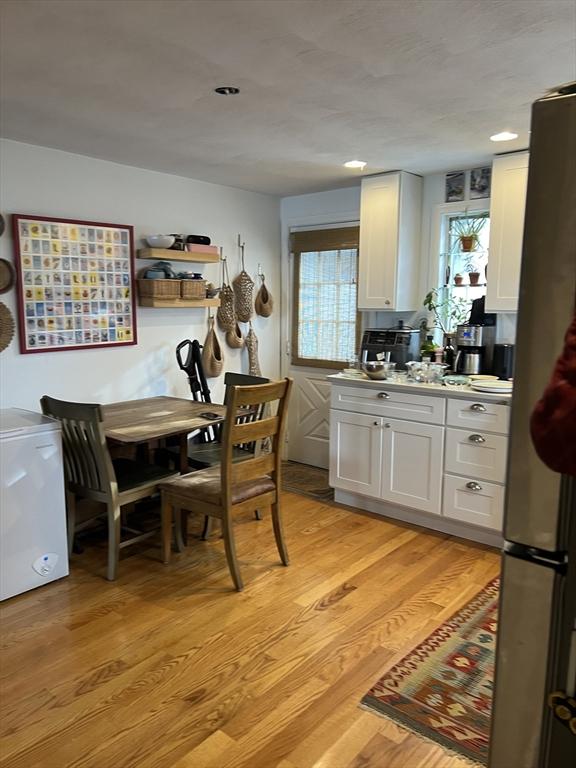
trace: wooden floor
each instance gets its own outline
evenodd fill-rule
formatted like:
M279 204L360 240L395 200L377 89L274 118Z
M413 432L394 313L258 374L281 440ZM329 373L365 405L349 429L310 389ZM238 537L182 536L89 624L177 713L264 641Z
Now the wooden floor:
M204 543L194 537L187 551L166 567L159 562L156 548L126 553L120 565L120 578L115 584L104 581L104 550L94 547L73 559L72 577L6 602L1 609L2 666L1 670L2 768L452 768L464 768L465 762L382 718L357 708L362 696L377 678L497 574L499 558L493 550L352 512L308 498L285 493L286 531L292 565L286 569L279 564L268 516L261 523L249 518L238 521L238 550L246 587L240 595L232 590L220 538Z

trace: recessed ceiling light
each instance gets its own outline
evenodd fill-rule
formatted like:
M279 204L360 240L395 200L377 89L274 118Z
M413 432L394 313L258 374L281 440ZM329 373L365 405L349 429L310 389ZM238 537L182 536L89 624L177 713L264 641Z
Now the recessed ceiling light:
M236 87L230 86L222 86L214 89L216 93L223 95L234 95L239 93L240 89Z
M490 136L490 140L495 142L508 141L513 140L518 138L518 134L512 132L504 131Z
M349 168L358 169L362 169L366 166L366 162L358 160L352 160L345 163L344 162L344 167Z

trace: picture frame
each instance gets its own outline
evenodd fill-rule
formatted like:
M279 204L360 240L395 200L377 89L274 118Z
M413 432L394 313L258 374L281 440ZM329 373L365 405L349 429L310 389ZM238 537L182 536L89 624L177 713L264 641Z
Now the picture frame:
M133 226L129 225L13 213L12 220L16 277L20 352L24 354L136 345L137 341Z
M465 171L453 171L445 174L445 202L457 202L465 200Z
M471 169L469 181L469 199L478 199L489 198L491 194L491 166Z

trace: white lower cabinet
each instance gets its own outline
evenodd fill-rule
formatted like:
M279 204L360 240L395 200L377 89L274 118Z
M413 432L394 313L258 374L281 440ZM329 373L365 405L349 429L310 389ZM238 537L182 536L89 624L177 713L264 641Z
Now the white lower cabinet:
M502 531L508 441L509 405L499 402L451 397L358 386L358 384L333 386L330 415L330 485L335 489L359 495L355 502L347 498L344 503L355 503L360 507L394 517L394 508L398 506L398 518L412 523L409 510L414 510L414 523L426 526L425 513L436 516L429 527L444 530L477 540ZM479 539L470 526L483 530Z
M444 427L405 421L384 419L383 431L382 479L381 498L387 501L435 514L441 514L441 486L444 432Z
M354 492L367 496L380 497L382 454L382 419L374 416L331 410L330 415L330 458L329 481L332 487Z
M443 513L445 517L496 530L502 530L504 499L504 486L480 480L446 474L444 478L444 490Z
M331 433L330 446L330 485L334 487L436 514L441 514L441 484L444 431L443 427L332 410L330 424Z

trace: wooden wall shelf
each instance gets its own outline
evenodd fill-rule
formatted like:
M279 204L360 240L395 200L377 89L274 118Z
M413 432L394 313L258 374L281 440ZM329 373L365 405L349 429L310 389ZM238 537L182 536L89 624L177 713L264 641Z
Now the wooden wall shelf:
M139 306L157 308L193 308L216 307L220 305L220 298L188 299L168 299L156 297L139 297L138 302Z
M207 252L206 247L212 248L212 246L195 246L195 250L191 251L180 251L168 249L148 248L139 249L137 253L138 258L143 259L168 260L184 262L207 263L218 263L220 259L219 253Z

